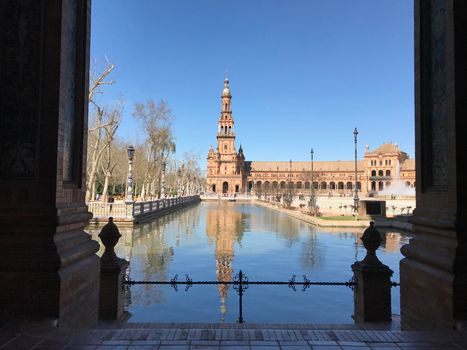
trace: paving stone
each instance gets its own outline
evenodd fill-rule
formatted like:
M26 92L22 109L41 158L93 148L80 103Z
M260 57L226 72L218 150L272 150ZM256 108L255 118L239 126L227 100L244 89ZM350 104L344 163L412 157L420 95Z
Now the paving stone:
M188 346L190 345L190 341L176 340L162 340L160 344L162 346L168 345L173 346L177 345L184 346Z
M151 346L156 346L160 345L161 341L157 340L134 340L131 342L131 346L142 346L146 345Z
M338 345L336 341L324 341L311 340L307 342L309 343L307 344L314 346L336 346Z
M220 348L221 347L217 344L213 344L209 345L205 344L206 345L200 344L194 345L192 343L189 349L192 350L219 350Z
M161 346L157 349L160 350L189 350L189 345L159 345Z
M387 350L384 348L400 348L395 344L397 343L389 342L381 343L367 342L366 345L373 349L380 349Z
M106 345L101 345L94 348L97 350L126 350L128 349L128 345L112 345L104 346Z
M125 340L121 339L123 340L103 340L100 344L105 346L118 345L127 345L127 346L131 344L133 342L130 340Z
M311 345L310 347L307 343L307 345L281 345L281 349L284 350L309 350L311 349Z
M71 342L68 340L64 340L66 341L60 340L45 340L33 348L33 350L61 350L65 348L65 346L69 344Z
M243 345L241 346L249 345L250 343L249 341L243 340L222 340L220 343L221 346L232 345Z
M280 340L279 343L281 346L292 345L299 346L297 345L303 346L307 346L309 345L308 342L301 340L303 341L295 340Z
M273 340L265 340L261 341L250 341L250 346L279 346L279 341Z
M345 341L338 341L337 343L342 346L347 346L352 347L361 346L366 347L367 345L363 342Z
M36 346L37 346L45 340L37 337L31 337L26 335L22 335L18 337L17 337L11 342L8 343L2 347L2 350L8 350L29 349L27 350L32 349Z

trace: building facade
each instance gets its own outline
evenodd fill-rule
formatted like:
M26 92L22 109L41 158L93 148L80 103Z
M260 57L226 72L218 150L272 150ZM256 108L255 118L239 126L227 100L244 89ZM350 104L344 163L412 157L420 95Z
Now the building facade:
M366 146L363 160L357 160L357 181L355 181L355 161L317 161L312 163L308 161L245 161L242 145L236 151L234 121L231 110L231 97L229 80L225 79L222 94L222 109L218 120L217 137L217 148L210 147L207 159L207 192L226 195L250 193L257 193L278 194L291 191L297 194L305 194L313 191L319 195L351 195L354 190L355 182L359 191L363 194L376 193L390 195L394 193L411 195L415 193L415 160L409 158L408 154L400 149L396 143L386 143L373 150Z

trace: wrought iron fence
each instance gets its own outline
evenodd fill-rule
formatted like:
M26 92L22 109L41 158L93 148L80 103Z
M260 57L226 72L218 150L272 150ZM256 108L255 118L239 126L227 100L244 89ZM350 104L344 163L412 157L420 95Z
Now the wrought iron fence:
M353 277L348 280L343 282L331 281L312 281L307 278L306 275L303 275L303 281L296 281L296 275L292 275L292 278L287 281L250 281L246 275L240 270L238 274L230 281L220 281L216 280L206 281L194 281L187 275L185 275L185 280L178 280L178 275L177 275L169 281L134 281L128 275L123 283L127 286L138 285L169 285L176 291L178 291L178 285L185 285L185 291L188 291L193 285L232 285L234 290L237 292L239 299L238 303L239 309L239 316L237 322L241 324L245 322L243 315L243 300L244 292L248 289L250 285L284 285L296 292L297 286L301 286L303 291L305 291L312 286L346 286L353 290L356 285L356 283ZM401 285L396 282L391 282L391 286L394 287Z

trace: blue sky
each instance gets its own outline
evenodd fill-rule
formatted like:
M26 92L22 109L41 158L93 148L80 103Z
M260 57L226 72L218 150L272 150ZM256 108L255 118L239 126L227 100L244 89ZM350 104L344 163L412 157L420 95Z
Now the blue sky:
M131 115L135 101L166 99L176 118L173 125L178 157L187 151L200 153L203 168L209 146L216 143L217 120L221 106L220 96L226 69L231 83L233 117L236 123L237 147L242 143L247 160L308 160L310 147L314 148L316 160L353 159L353 128L359 127L359 154L361 159L365 143L374 148L387 141L397 142L412 158L414 154L413 39L413 3L409 0L196 0L94 0L92 10L91 61L103 61L105 55L117 66L113 74L115 85L108 88L101 101L107 104L123 96L125 102L125 113L118 135L132 143L144 141L144 135Z

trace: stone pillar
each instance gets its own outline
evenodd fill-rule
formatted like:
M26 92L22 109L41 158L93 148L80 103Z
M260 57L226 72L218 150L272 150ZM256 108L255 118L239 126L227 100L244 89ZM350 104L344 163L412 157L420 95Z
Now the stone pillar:
M85 204L86 167L87 105L89 67L89 41L90 1L74 0L23 0L23 1L0 1L0 105L2 109L0 121L0 219L0 253L2 260L0 267L0 318L44 317L56 319L60 328L94 326L98 319L99 271L98 245L83 229L91 217Z
M464 50L467 33L467 2L463 0L415 0L415 117L416 139L416 199L417 203L412 220L415 235L401 251L405 257L400 263L401 279L401 319L403 329L430 330L443 330L460 329L467 320L467 183L465 173L467 169L466 155L467 143L467 106L464 94L467 89L467 58Z
M376 255L377 250L382 241L380 234L376 229L373 222L370 222L370 227L366 229L361 239L364 245L367 250L367 254L364 260L357 262L352 265L352 269L354 273L354 278L356 285L354 291L354 319L357 323L370 322L380 322L391 321L391 283L390 279L393 273L393 271L379 260Z
M102 229L99 236L106 249L102 256L101 261L100 278L99 318L105 320L121 320L124 315L125 299L123 282L125 277L126 270L129 265L125 259L118 258L115 253L114 248L121 236L117 226L113 223L113 219L111 216L108 223Z

